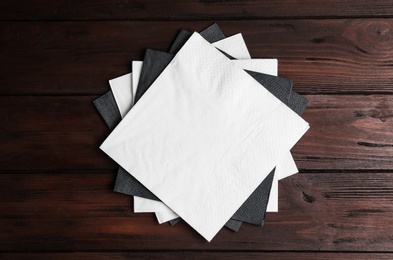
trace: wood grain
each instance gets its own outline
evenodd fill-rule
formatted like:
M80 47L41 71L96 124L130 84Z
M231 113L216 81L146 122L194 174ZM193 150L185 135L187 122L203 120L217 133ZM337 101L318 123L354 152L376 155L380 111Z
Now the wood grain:
M3 174L0 186L0 250L20 252L27 251L75 251L174 250L216 250L249 251L261 250L278 251L286 250L331 251L387 252L392 251L393 213L391 205L393 198L393 173L345 173L319 173L296 174L279 182L279 213L267 213L264 227L243 224L238 234L223 228L210 244L183 222L173 227L166 224L158 225L152 214L134 214L127 205L129 198L112 193L109 187L113 174L34 174Z
M248 259L278 259L321 260L332 259L343 260L352 259L363 260L376 259L389 260L393 258L393 254L389 253L340 253L318 252L301 253L297 252L202 252L171 252L165 251L163 252L120 252L116 253L106 252L96 252L54 253L0 253L0 258L7 259L38 259L43 260L62 259L66 260L85 259L105 260L110 259L154 259L160 260L171 259L241 259L245 257Z
M110 132L96 110L92 103L95 97L17 97L1 97L0 110L4 119L0 127L0 140L3 142L1 146L0 165L1 170L23 171L48 170L61 169L68 170L83 169L89 171L99 170L103 167L107 170L115 170L115 165L104 153L99 150L99 146Z
M210 25L210 21L188 22L153 21L143 22L70 22L0 22L0 58L5 61L0 66L2 73L0 80L0 95L82 95L95 95L104 93L108 88L108 80L126 73L130 71L131 60L142 60L146 47L166 51L180 29L201 30ZM267 20L221 21L219 24L228 36L242 31L252 57L267 58L279 58L279 74L294 80L294 89L304 94L369 94L374 93L389 94L393 93L393 19L340 19L338 20Z
M0 259L243 259L392 259L393 245L393 120L393 0L356 1L344 0L283 0L279 1L195 0L176 1L96 0L21 0L0 2L0 128ZM279 58L279 75L294 80L294 89L309 98L310 104L303 117L312 125L309 131L293 149L293 154L301 172L279 182L279 213L267 213L265 226L259 227L243 224L238 234L223 228L210 244L183 222L173 227L166 224L158 225L153 214L135 214L131 197L112 192L117 165L97 148L109 132L91 102L109 89L108 80L129 72L132 60L142 60L146 48L167 51L180 28L197 32L217 21L227 36L241 31L253 58Z
M295 146L292 151L299 168L305 169L392 169L391 159L393 155L393 136L390 129L393 129L393 105L391 96L365 95L348 96L326 95L315 95L311 96L305 96L311 101L303 116L305 120L309 122L310 129Z
M26 174L14 174L1 174L1 199L0 203L2 210L0 212L0 219L47 218L80 218L87 217L92 218L96 217L100 218L105 217L124 217L128 218L146 216L151 216L151 214L132 214L132 197L114 192L113 190L115 174L86 173L62 174Z
M3 123L0 127L0 167L0 172L15 171L68 171L115 172L116 166L98 147L110 132L91 103L97 96L84 96L34 97L28 96L22 97L14 96L12 97L0 97L0 112L3 116ZM365 169L393 169L393 133L388 129L393 129L393 100L391 95L384 95L349 96L341 95L307 95L310 103L304 114L305 120L309 122L311 128L295 146L292 151L299 168L311 170L338 169L348 170Z
M121 1L89 0L77 1L68 1L64 0L54 1L22 0L24 1L2 1L0 5L0 19L7 20L153 20L196 20L251 19L264 19L272 17L286 18L301 17L321 18L328 17L381 17L392 16L393 10L393 1L376 0L372 2L363 0L357 1L341 0L321 1L323 0L291 1L287 0L277 1L272 0L266 1L236 1L214 0L203 0L199 1L193 0L182 1L178 0L164 1L153 0L137 1L133 0Z

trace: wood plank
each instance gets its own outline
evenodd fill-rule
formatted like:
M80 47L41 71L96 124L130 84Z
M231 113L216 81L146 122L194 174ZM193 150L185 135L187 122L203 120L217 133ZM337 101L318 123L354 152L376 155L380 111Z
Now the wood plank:
M15 171L69 171L116 172L116 166L98 147L110 132L91 103L97 96L64 97L43 97L19 96L7 97L2 96L0 100L0 112L3 116L3 121L0 127L0 172ZM304 114L304 118L310 123L311 127L304 137L296 144L292 151L299 168L311 170L336 169L350 170L359 169L393 169L393 135L391 129L393 129L393 100L391 95L348 96L344 95L309 95L310 104Z
M95 97L14 97L1 97L0 110L3 116L3 121L0 127L1 152L0 159L1 170L20 170L24 171L47 170L74 170L81 169L95 171L104 166L105 170L113 171L116 169L115 165L98 147L110 132L96 110L92 103Z
M155 259L159 260L172 259L242 259L245 257L248 259L297 259L302 260L306 259L315 260L321 260L332 259L343 260L352 259L363 260L376 259L389 260L393 258L393 254L389 253L337 253L315 252L300 253L296 252L169 252L165 251L163 252L118 252L114 253L108 252L86 252L64 253L0 253L0 258L5 259L38 259L42 260L63 259L68 259L72 260L79 259L94 259L98 260L117 259Z
M391 16L393 12L393 1L376 0L372 2L368 1L333 0L328 2L320 0L314 1L272 1L236 1L208 0L198 1L194 0L180 1L176 0L162 2L157 0L137 1L110 1L100 0L68 1L64 0L56 1L44 1L25 0L21 1L2 1L0 5L0 19L13 20L128 20L180 20L233 19L265 19L271 17L287 18L302 17L311 17L315 18L328 17L382 17Z
M0 211L0 219L47 218L80 218L87 217L91 218L95 217L99 218L106 217L124 217L128 218L137 217L148 217L153 218L153 214L132 214L132 197L114 192L113 190L115 174L89 174L85 173L63 174L55 175L57 174L1 174L1 197L0 206L3 210Z
M315 95L311 96L305 96L311 101L303 116L305 120L309 122L311 128L292 150L292 152L299 168L304 169L393 169L392 159L393 153L393 136L390 130L393 126L393 103L390 96L380 96L376 95L360 96Z
M167 50L180 28L191 30L201 30L210 25L211 21L187 22L154 21L140 22L121 22L0 22L0 58L5 61L0 66L2 73L0 80L0 95L51 94L102 94L108 89L108 79L130 72L131 60L139 60L143 58L144 50L148 48ZM338 20L264 20L222 21L219 24L227 35L242 32L253 57L279 58L279 75L293 79L296 90L304 94L334 93L393 93L393 29L393 19L340 19Z
M125 207L124 211L131 211L122 198L114 196L113 205L108 204L110 175L89 174L81 178L81 174L21 174L14 180L14 174L3 174L0 184L0 213L0 251L14 252L41 251L76 251L179 250L277 251L331 251L392 252L393 210L391 206L393 177L393 173L347 173L333 172L320 173L296 174L279 182L279 213L267 213L265 225L261 227L244 224L237 234L223 228L210 244L183 222L174 227L164 224L159 226L152 215L144 214L122 213L118 208Z

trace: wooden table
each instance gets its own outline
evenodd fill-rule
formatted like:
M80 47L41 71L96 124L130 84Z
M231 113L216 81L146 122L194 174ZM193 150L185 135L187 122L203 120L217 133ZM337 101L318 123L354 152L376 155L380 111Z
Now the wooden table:
M338 0L292 1L226 1L222 0L186 1L120 1L98 0L21 1L0 1L0 115L0 258L76 259L171 258L233 258L362 259L393 258L393 201L393 1ZM175 226L157 224L153 214L133 214L131 197L112 192L117 165L97 148L109 132L91 102L109 89L108 80L130 71L131 60L142 60L146 47L166 51L180 29L201 30L208 26L217 21L226 35L242 32L252 57L279 59L279 75L294 80L294 90L306 96L311 101L303 116L312 127L292 151L301 173L279 181L279 213L267 213L265 225L261 227L244 224L238 234L223 228L210 244L183 222Z

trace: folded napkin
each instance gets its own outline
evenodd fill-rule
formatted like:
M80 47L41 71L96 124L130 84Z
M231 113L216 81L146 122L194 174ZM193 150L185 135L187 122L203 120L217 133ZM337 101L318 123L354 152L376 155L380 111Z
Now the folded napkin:
M145 54L145 60L142 73L140 73L140 67L136 67L139 71L134 70L134 66L136 62L133 62L133 84L132 88L135 93L137 84L138 86L140 97L144 93L173 57L173 55L169 55L165 53L149 50ZM201 35L208 35L211 41L222 39L220 41L214 43L215 47L220 46L227 52L236 52L237 58L248 58L250 57L241 34L239 34L223 39L222 38L223 34L216 24L201 32ZM145 188L136 180L120 167L114 190L123 193L131 195L139 195L148 198L157 199L154 195ZM157 213L157 218L160 223L165 222L173 218L174 214L168 207L166 212ZM142 206L140 210L138 205L145 205L149 203L146 199L135 197L134 206L135 212L146 212L146 207ZM122 77L110 81L112 90L114 91L113 83L118 82L126 83L129 74L127 74L125 80L118 80ZM183 44L183 42L178 40L184 32L186 32L188 38L191 34L186 31L182 31L177 38L173 46ZM270 70L277 74L277 67L275 63L275 66L265 66ZM236 226L237 229L233 229L234 225L229 223L226 226L235 231L241 226L238 222ZM142 81L138 85L139 74L142 74ZM153 209L158 203L151 202L150 205ZM122 87L118 87L117 89L122 90L127 84ZM161 204L158 208L159 209L163 208ZM139 98L135 98L137 102ZM141 64L138 61L138 66ZM129 90L132 87L128 86ZM120 110L124 109L119 107Z
M251 194L308 128L307 123L271 94L241 68L235 65L225 56L201 37L198 33L194 33L144 95L114 130L101 146L103 150L209 241Z
M135 98L135 103L151 85L151 84L158 76L173 57L172 55L158 51L148 50L145 55L143 68L141 72L133 70L133 92L138 84L138 97ZM157 199L152 193L145 188L139 182L120 167L114 190L125 194L142 196L143 198L135 197L134 202L134 212L152 212L156 211L155 208L158 203L150 202L144 198L147 198ZM234 55L238 58L248 58L250 57L241 34L239 34L223 39L223 33L216 24L214 24L200 33L200 34L211 41L220 40L214 43L214 46L223 48L222 52L228 52ZM177 38L171 49L180 48L192 33L182 30ZM165 222L176 216L168 207L167 209L168 210L156 213L159 223ZM276 62L274 61L266 64L265 71L277 74L277 67ZM229 223L225 225L235 231L241 226L238 222L235 229L233 229L234 225ZM150 210L145 206L150 203ZM162 211L162 204L157 208ZM138 209L139 205L141 205L142 209ZM143 79L139 82L139 78ZM137 75L142 74L140 77Z
M269 193L261 193L262 189L260 189L260 195L259 196L260 200L258 204L253 202L250 195L250 201L247 207L246 203L239 209L235 217L239 218L239 215L242 216L241 212L243 209L244 221L255 224L260 224L263 218L264 213L266 209L267 198ZM233 37L241 38L242 41L237 40L236 44L233 44L233 40L231 41L227 40L223 40L216 43L215 46L223 46L226 51L231 53L231 54L236 52L232 50L237 50L244 49L234 55L241 58L250 57L240 34L227 38L228 39L235 38ZM134 208L136 212L157 211L164 211L165 207L162 207L162 204L152 201L150 203L150 207L145 207L149 204L145 201L136 197L134 203ZM272 211L277 210L277 181L274 182L272 191L275 196L270 196L269 202L269 206L268 210ZM284 96L290 93L290 88L276 88L276 96L280 97L280 89L284 94ZM174 216L173 212L169 212L169 215L167 214L167 219L163 216L158 213L157 218L162 221L168 221L168 215L170 217ZM293 160L289 155L289 161L292 165L294 170L288 172L292 174L298 171L295 166ZM150 197L154 199L158 199L153 195L146 189L142 189L142 191L145 190L148 195L144 195L147 197ZM260 62L259 64L254 62L254 64L259 66L254 66L257 70L261 68ZM128 183L121 178L119 178L121 184L126 184ZM113 90L113 83L122 77L111 81L111 86ZM249 68L253 69L249 60L245 63L248 64ZM266 68L274 68L274 66L267 64ZM233 46L242 46L241 49L240 47L229 49ZM139 190L140 189L134 187L133 189L137 191L137 195ZM275 174L275 179L277 179L280 175ZM254 214L249 214L251 208ZM276 202L272 202L272 199L275 197ZM133 186L131 185L123 185L127 187ZM150 58L149 58L148 61L155 60ZM262 190L270 190L269 186L268 188ZM140 73L134 73L134 75L138 75ZM269 78L264 80L269 82ZM278 167L278 169L283 169L283 167ZM266 186L266 180L263 184ZM241 55L245 55L245 57L241 57ZM137 85L134 80L134 85ZM161 54L160 51L156 53ZM125 175L129 173L124 172ZM245 48L246 52L243 52ZM271 72L272 74L277 72ZM125 77L128 77L128 73ZM261 78L258 80L261 82ZM255 192L255 194L258 190L258 188ZM183 33L181 31L180 35ZM256 197L254 193L254 198ZM132 89L135 91L135 88ZM253 216L253 218L249 216ZM258 208L259 205L259 211Z
M159 223L162 223L172 219L176 215L168 208L164 211L162 205L156 208L157 202L152 202L148 208L149 201L143 198L157 199L154 195L149 193L148 189L144 189L141 184L130 176L119 176L120 183L116 181L115 190L124 193L124 189L120 190L118 187L124 188L124 179L129 179L126 186L128 194L145 197L144 198L134 197L134 212L155 212ZM148 50L145 55L144 63L140 78L142 79L138 85L138 95L136 102L150 86L171 60L173 55L157 51ZM215 47L222 48L221 52L225 53L229 53L239 59L250 58L249 54L241 34L238 34L214 43ZM245 62L239 61L236 63L244 68L257 70L276 75L277 73L277 64L276 60L269 60L262 63L258 60L248 60ZM262 223L262 219L266 210L266 206L268 198L265 193L261 193L260 198L261 202L259 207L255 207L255 203L249 204L248 207L254 209L259 208L259 210L254 210L254 221L249 221L250 218L244 218L247 222L255 224ZM176 40L174 46L184 45L183 41L189 38L190 34L189 32L182 30ZM220 38L223 34L217 26L211 26L209 31L211 36L215 32L219 37L210 37L211 40ZM297 168L293 169L289 169L289 174L297 173ZM119 175L127 175L123 168L119 170ZM247 212L247 203L240 209ZM272 204L278 202L278 195L276 199L271 201ZM172 46L171 50L180 49ZM271 205L270 208L277 208L275 205ZM283 172L287 169L280 167ZM291 90L287 89L288 96ZM204 35L205 30L200 35ZM138 209L140 205L142 208Z
M93 103L103 118L106 124L108 125L109 129L113 130L116 126L121 120L121 114L116 104L116 102L113 94L112 91L108 91L107 93L93 101Z

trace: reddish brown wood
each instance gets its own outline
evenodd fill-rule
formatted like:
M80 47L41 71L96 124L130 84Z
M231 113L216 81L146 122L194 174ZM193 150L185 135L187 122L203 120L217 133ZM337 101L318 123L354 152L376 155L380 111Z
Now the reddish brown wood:
M244 224L238 234L223 228L210 244L183 222L173 227L167 224L159 225L152 214L133 214L127 204L130 199L111 193L109 185L113 175L85 174L17 174L1 174L2 180L0 184L0 251L80 251L165 250L229 250L233 251L266 250L351 251L392 251L393 215L391 204L393 197L393 173L332 173L321 173L297 174L279 182L279 213L267 213L264 227L260 227Z
M99 150L99 146L110 132L91 102L97 97L92 96L88 97L1 97L0 110L3 116L3 121L0 127L0 139L3 143L0 147L0 170L19 170L26 171L62 169L67 170L74 170L79 169L97 171L97 170L114 171L116 166L104 153Z
M0 131L0 259L128 259L132 258L167 259L179 258L276 259L391 259L393 250L393 134L393 100L393 0L357 1L343 0L243 1L205 0L168 1L44 0L0 1L0 112L2 116ZM216 20L227 36L242 32L252 57L279 58L279 75L293 79L295 90L309 96L310 104L303 117L312 125L310 130L292 150L301 173L279 181L279 213L267 213L265 227L257 227L244 224L238 234L224 228L210 244L183 222L175 226L158 225L153 214L132 214L132 198L112 191L117 166L97 147L110 133L91 103L94 99L108 90L107 80L129 72L131 60L142 60L146 47L166 51L180 29L202 30Z
M70 174L41 174L35 173L29 177L25 174L1 174L1 195L0 206L3 210L0 211L0 219L44 218L80 218L87 217L91 218L98 217L144 217L152 215L150 214L132 214L132 197L125 195L113 192L115 174L84 173Z
M62 259L68 260L83 259L91 260L90 259L104 260L111 259L154 259L158 260L167 259L242 259L245 257L248 259L280 259L319 260L333 259L342 260L352 259L363 260L376 259L389 260L393 258L393 254L389 253L337 253L315 252L308 253L288 252L205 252L200 252L122 252L116 253L100 252L53 253L0 253L0 257L6 259L39 259L43 260Z
M131 61L143 59L144 49L149 48L167 50L180 28L191 30L201 30L211 24L211 21L193 22L170 22L166 21L132 22L101 22L36 22L0 23L0 58L5 61L0 66L2 73L0 80L0 95L13 94L101 94L108 89L108 80L129 72ZM393 93L393 60L393 19L342 19L338 20L271 20L221 21L219 24L228 36L242 31L251 53L252 57L265 58L279 58L279 75L293 79L296 90L307 94L330 93Z
M391 129L393 129L393 101L391 96L368 95L364 96L360 95L352 96L318 95L313 96L308 96L310 103L304 114L304 119L310 123L310 129L300 141L295 146L292 150L296 161L299 167L305 169L392 169L393 143L393 135Z
M324 1L320 0L297 1L240 1L206 0L199 1L193 0L182 1L178 0L164 1L155 0L135 1L112 1L98 0L68 1L64 0L58 1L49 1L26 0L22 1L1 2L0 7L0 19L17 20L95 20L149 20L153 19L176 20L200 20L213 19L217 20L228 19L263 19L271 17L278 17L282 18L295 17L368 17L372 16L379 17L392 16L393 10L393 1L376 0L372 2L363 0L359 1L341 0Z
M107 128L92 104L96 96L82 96L80 97L0 97L0 114L4 115L3 123L0 127L0 171L73 171L116 172L116 166L103 152L99 150L99 146L109 133ZM393 100L391 95L352 96L332 95L309 95L310 104L303 116L310 124L311 128L293 149L293 154L299 167L303 169L345 169L349 170L360 169L393 169L393 135L391 131L393 127Z

